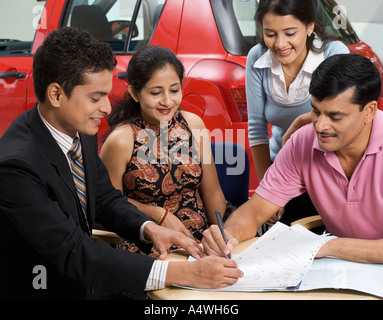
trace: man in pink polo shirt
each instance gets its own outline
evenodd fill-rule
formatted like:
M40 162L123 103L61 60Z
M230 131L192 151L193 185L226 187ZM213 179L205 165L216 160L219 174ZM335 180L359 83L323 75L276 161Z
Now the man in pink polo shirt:
M383 263L383 112L376 109L381 87L381 82L378 70L369 60L359 55L336 55L325 60L313 74L310 90L312 97L312 124L306 125L293 134L276 158L274 163L269 169L251 199L233 213L225 224L225 232L229 243L224 243L217 227L213 226L205 231L203 242L206 252L210 254L226 255L237 243L255 236L258 228L272 216L291 199L307 191L323 220L328 231L338 237L328 241L319 251L316 257L333 256L352 261L371 263Z

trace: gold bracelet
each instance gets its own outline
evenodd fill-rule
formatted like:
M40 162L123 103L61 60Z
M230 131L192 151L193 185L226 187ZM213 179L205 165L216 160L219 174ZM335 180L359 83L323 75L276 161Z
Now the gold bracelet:
M168 209L163 208L165 209L164 210L162 214L157 223L159 225L161 225L164 221L168 213Z

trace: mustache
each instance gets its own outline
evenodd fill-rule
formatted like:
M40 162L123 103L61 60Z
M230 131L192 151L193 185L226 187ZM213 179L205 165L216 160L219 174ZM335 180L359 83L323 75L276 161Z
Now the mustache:
M338 137L338 134L334 133L327 132L321 131L323 132L317 132L317 134L318 134L325 137Z

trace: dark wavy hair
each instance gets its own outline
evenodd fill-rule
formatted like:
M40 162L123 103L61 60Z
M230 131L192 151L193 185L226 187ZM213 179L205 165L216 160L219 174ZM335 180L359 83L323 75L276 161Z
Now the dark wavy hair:
M322 52L326 43L335 40L340 40L337 37L327 34L325 24L317 19L315 11L314 0L260 0L255 16L256 21L261 27L264 16L269 13L281 16L291 15L293 16L307 26L314 22L314 32L307 40L307 45L308 49L317 52ZM316 48L313 43L315 37L314 33L324 42L320 48ZM263 37L262 36L260 43L266 47Z
M84 73L92 73L101 72L105 70L113 71L116 65L116 60L110 47L107 43L94 37L87 31L70 27L66 27L53 31L49 34L44 42L37 50L34 56L33 63L33 74L35 95L40 102L45 102L46 89L52 83L58 83L63 89L66 95L70 97L74 88L85 83Z
M154 72L169 64L174 67L182 85L184 74L184 67L182 64L171 50L160 46L148 46L136 52L129 63L127 70L127 78L129 85L133 86L135 92L139 93L146 84L151 78ZM118 125L130 123L140 115L140 104L133 99L127 91L124 98L115 102L113 105L110 115L108 116L109 132L113 131Z
M323 61L313 73L309 91L311 95L320 101L333 98L345 91L351 88L355 88L355 90L352 102L360 106L360 111L362 111L367 103L374 101L378 101L381 89L381 79L378 69L369 59L358 54L338 54L330 57Z

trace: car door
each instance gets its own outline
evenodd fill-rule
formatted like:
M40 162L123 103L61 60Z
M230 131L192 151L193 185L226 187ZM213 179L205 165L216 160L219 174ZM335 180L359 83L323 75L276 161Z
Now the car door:
M45 2L31 1L24 1L21 7L19 1L8 1L3 1L0 13L0 136L3 134L13 120L20 114L27 109L27 92L31 74L33 58L31 52L37 28L44 11Z

